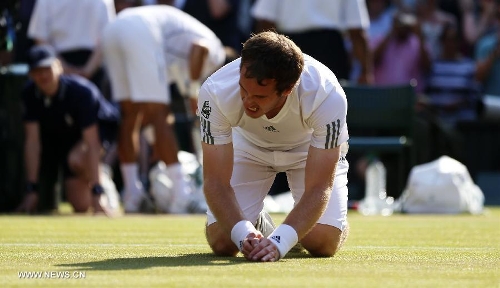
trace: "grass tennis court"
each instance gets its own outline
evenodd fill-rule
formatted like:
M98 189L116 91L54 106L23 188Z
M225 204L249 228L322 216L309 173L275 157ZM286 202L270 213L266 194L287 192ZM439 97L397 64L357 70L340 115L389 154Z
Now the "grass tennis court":
M500 288L500 207L488 207L482 216L461 215L447 216L439 215L395 215L388 217L365 217L352 210L349 214L351 233L345 247L333 258L312 258L305 254L288 254L286 258L276 263L255 263L246 261L243 257L233 258L221 258L212 255L205 241L203 228L205 219L203 215L175 216L128 216L111 219L103 217L77 216L65 213L53 216L0 216L0 287L233 287L489 287ZM283 214L274 214L274 218L279 222L284 218Z

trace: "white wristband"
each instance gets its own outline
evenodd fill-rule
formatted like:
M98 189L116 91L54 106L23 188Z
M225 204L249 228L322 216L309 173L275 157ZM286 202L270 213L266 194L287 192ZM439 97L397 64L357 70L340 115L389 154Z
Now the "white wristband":
M252 232L257 234L258 232L254 226L251 222L246 220L242 220L235 224L231 231L231 239L233 242L238 248L241 252L242 248L244 239L247 238L248 234L252 233Z
M188 90L187 92L189 97L192 98L198 98L198 95L201 85L200 81L196 80L191 80L188 84Z
M270 240L276 245L280 254L279 259L283 258L298 241L298 235L294 228L286 224L280 224L267 238Z

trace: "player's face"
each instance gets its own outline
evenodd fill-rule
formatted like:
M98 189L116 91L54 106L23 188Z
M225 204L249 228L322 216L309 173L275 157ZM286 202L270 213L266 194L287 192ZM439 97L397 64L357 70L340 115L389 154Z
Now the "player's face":
M286 101L287 95L278 95L276 91L276 81L273 79L263 80L264 85L260 85L255 78L245 78L245 67L242 67L240 74L240 79L239 83L240 89L240 93L244 108L247 115L252 118L258 118L265 114L270 119L277 115Z

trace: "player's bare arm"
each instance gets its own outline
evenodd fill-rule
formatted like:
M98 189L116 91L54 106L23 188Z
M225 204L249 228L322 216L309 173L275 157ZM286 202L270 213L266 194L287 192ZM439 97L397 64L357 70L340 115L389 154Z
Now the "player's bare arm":
M230 183L233 167L233 148L232 143L221 145L213 145L202 143L203 157L204 192L206 200L218 223L223 230L230 234L234 225L240 221L244 220L243 213L239 207Z
M232 187L230 183L233 167L233 148L232 143L221 145L213 145L202 143L203 157L204 190L206 201L217 221L218 228L212 231L219 230L229 238L238 250L230 251L232 249L218 252L227 255L240 251L245 254L262 236L262 234L256 230L252 223L245 219L244 215L238 204ZM249 238L254 239L250 246L243 250L243 243ZM207 230L211 228L207 226Z

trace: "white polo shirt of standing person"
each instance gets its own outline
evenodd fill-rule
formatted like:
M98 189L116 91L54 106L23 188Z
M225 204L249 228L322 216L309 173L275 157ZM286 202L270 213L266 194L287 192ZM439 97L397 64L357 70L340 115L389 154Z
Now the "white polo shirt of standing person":
M28 36L33 39L40 40L54 47L57 53L79 49L92 49L96 46L99 39L104 28L107 24L115 19L115 10L113 0L37 0L35 4L28 31Z

